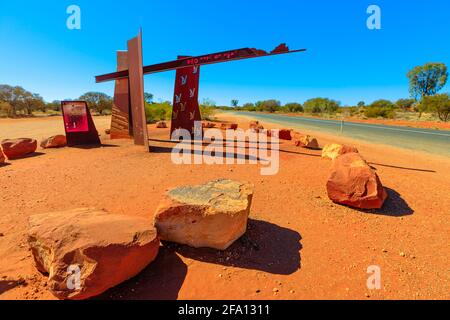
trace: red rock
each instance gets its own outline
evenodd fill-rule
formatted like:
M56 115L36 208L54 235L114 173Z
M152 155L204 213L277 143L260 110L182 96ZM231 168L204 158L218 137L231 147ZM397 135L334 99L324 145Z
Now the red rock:
M253 195L254 186L249 183L222 179L209 182L203 185L178 187L167 192L163 198L154 216L154 223L162 240L170 241L195 247L208 247L220 250L224 250L245 233Z
M279 139L284 140L292 140L291 131L292 130L285 129L281 129L279 132Z
M6 159L4 154L3 153L1 147L0 150L0 165L4 163L5 163L5 161Z
M232 130L236 130L238 128L238 124L234 123L222 123L221 125L221 129L225 130L229 129Z
M35 139L23 138L18 139L7 139L2 141L1 145L4 153L8 159L16 159L21 158L27 155L35 152L37 148L37 142Z
M156 123L156 128L167 128L167 125L165 121L160 121Z
M29 220L28 243L34 258L37 269L42 272L48 274L48 288L57 298L77 300L84 299L101 294L108 289L135 276L156 258L159 248L159 239L151 220L139 217L115 214L109 214L104 211L86 208L60 212L52 212L31 216ZM77 286L73 275L75 270L79 270Z
M322 157L325 158L329 158L333 160L339 156L343 154L350 153L358 153L358 149L355 147L350 146L346 145L334 144L328 144L327 146L326 144L322 150Z
M67 144L66 136L62 135L55 135L57 136L53 136L46 139L41 142L40 146L45 149L48 148L58 148L65 147Z
M258 123L260 122L258 121L251 121L249 124L249 129L254 132L262 132L264 131L264 127Z
M319 145L317 139L308 135L297 135L295 138L294 143L296 146L305 148L314 149L318 149L319 147Z
M215 128L216 126L216 124L211 122L202 122L202 127L205 128Z
M334 160L329 178L327 184L327 190L329 198L334 202L345 205L362 209L378 209L382 207L387 197L387 193L382 185L380 180L375 172L358 153L346 153L338 157Z

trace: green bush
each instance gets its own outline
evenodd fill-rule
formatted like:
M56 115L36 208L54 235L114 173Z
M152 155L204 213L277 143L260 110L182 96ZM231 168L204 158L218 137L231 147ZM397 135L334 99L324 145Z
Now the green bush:
M165 120L169 120L171 119L172 111L172 107L170 103L171 102L165 102L161 103L152 103L154 104L145 103L145 111L146 115L147 123L153 123L159 121Z
M323 113L334 113L339 109L340 103L334 100L333 100L326 98L313 98L315 99L310 99L306 101L303 105L304 111L310 113L316 114Z
M383 100L378 100L372 103L372 104L365 108L364 113L365 116L369 118L378 118L378 117L391 119L395 118L396 113L395 110L395 106L391 101L381 99Z
M206 120L210 121L214 120L215 107L214 106L200 105L200 109L202 120Z
M304 110L302 105L298 103L288 103L284 105L282 109L286 112L303 112Z

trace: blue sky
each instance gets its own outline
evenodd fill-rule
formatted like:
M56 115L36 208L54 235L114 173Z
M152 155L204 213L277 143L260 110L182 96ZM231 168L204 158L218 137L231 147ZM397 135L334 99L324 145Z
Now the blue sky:
M137 34L139 28L143 27L144 65L176 59L176 55L197 55L244 47L253 47L270 50L283 41L292 49L307 48L308 52L205 66L201 69L200 99L209 98L220 104L229 104L231 99L238 99L240 104L265 99L277 99L284 103L294 101L303 102L307 99L320 96L336 99L345 104L355 104L361 100L370 102L379 98L396 99L408 96L408 82L405 74L413 67L427 62L445 62L450 68L450 0L409 1L405 0L353 0L343 1L321 0L287 0L169 1L165 0L91 1L84 0L58 1L0 1L0 83L22 86L33 92L39 93L47 100L76 98L86 91L102 91L112 95L114 86L113 82L96 84L93 76L115 71L115 50L126 49L126 41ZM145 90L154 94L156 99L172 100L175 72L168 72L145 76ZM373 3L381 8L382 30L370 30L366 27L367 9ZM81 30L68 30L66 8L74 3L81 8ZM449 84L443 91L450 91Z

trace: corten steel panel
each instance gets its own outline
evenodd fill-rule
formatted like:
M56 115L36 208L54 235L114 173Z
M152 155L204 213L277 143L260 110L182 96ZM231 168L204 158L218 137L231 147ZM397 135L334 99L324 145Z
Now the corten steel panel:
M66 136L68 146L99 145L101 144L98 134L87 104L85 101L61 101L61 108L63 117Z
M193 136L194 132L194 121L201 121L201 116L199 108L198 99L199 84L200 66L193 66L193 67L178 69L176 73L174 95L171 126L171 136L174 131L178 129L187 129ZM184 59L187 57L179 56L178 59Z
M112 109L111 128L110 135L111 139L128 139L132 138L132 129L130 115L130 106L129 83L128 78L116 80L115 85L113 106ZM127 70L128 66L127 51L117 51L117 71Z
M216 53L176 60L143 67L143 73L148 74L178 69L188 67L195 65L203 65L246 59L284 54L307 51L305 49L291 50L283 44L281 44L272 51L268 53L267 51L251 48L245 48L220 52ZM117 72L96 76L96 82L110 81L122 78L126 78L129 74L129 70L125 70Z
M142 36L140 32L137 37L128 41L128 53L129 75L131 111L133 130L134 143L137 145L143 145L148 149L149 145L148 140L148 136L145 112L143 74L142 40Z

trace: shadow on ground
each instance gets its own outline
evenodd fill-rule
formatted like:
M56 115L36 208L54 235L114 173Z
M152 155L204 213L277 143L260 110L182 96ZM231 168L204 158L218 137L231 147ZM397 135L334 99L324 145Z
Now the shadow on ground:
M92 299L95 300L176 300L187 273L187 266L177 254L194 260L247 269L264 271L269 273L286 275L291 274L300 269L301 262L300 251L302 247L300 243L301 238L300 234L292 230L278 226L274 224L257 220L249 220L247 232L229 248L223 251L206 248L194 248L173 243L166 242L161 246L157 259L135 277L117 286Z
M249 220L247 233L226 250L222 251L206 248L192 248L188 246L173 244L167 244L183 256L194 260L228 266L246 269L258 270L274 274L288 275L293 273L301 268L301 262L300 251L302 248L300 241L302 236L297 232L268 222L257 220Z
M9 290L13 289L14 288L21 285L21 283L20 281L10 280L0 280L0 295L4 293Z
M374 214L395 217L399 217L411 215L415 212L402 197L399 193L394 190L389 188L385 188L388 194L388 197L384 205L381 209L365 210L360 210L360 211Z
M92 299L95 300L176 300L187 273L187 267L184 263L172 248L165 246L161 246L157 258L137 276L117 286Z
M114 148L119 147L118 145L108 144L94 144L90 145L80 145L68 146L71 148L84 149L91 150L89 149L106 148Z

